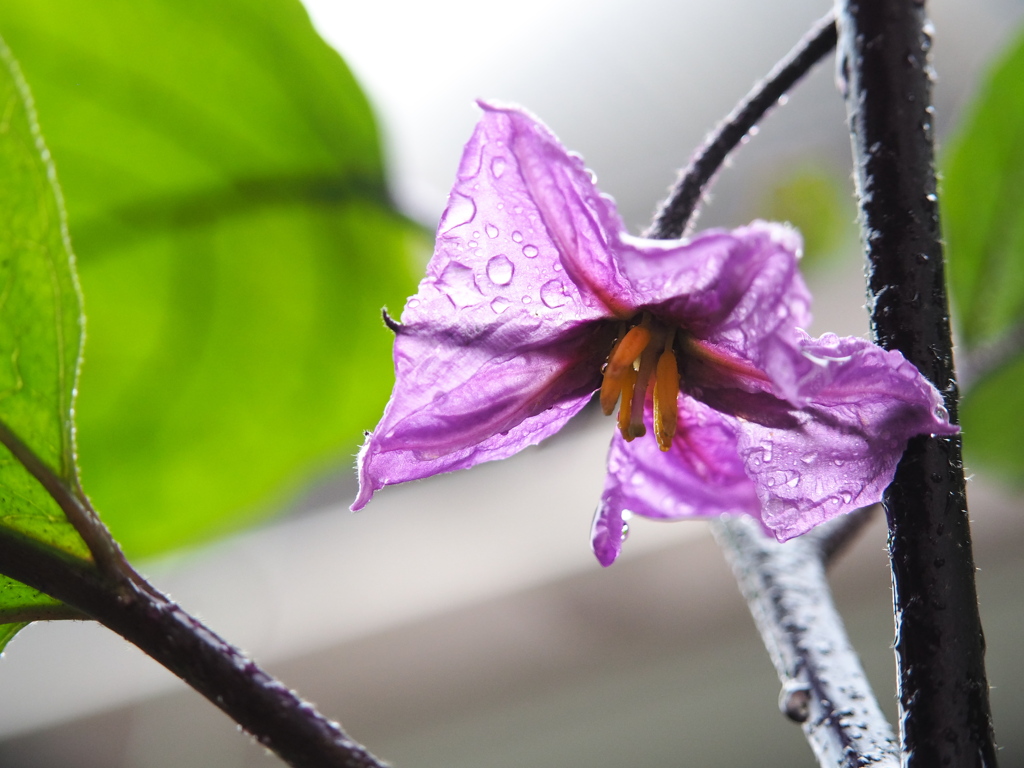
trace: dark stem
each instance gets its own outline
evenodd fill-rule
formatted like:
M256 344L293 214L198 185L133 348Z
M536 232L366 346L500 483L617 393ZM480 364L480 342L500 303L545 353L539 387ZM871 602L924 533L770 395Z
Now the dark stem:
M706 188L727 157L791 87L819 61L836 48L836 28L833 15L829 14L817 23L795 48L772 69L719 125L694 155L687 167L682 171L668 198L661 206L644 236L655 239L671 239L681 237L693 224L697 207Z
M931 78L927 56L930 45L923 2L876 0L845 0L839 3L839 68L852 134L862 229L867 250L873 331L880 346L898 350L940 389L955 423L958 395L954 374L933 162ZM897 630L896 642L904 763L911 768L996 766L996 761L984 664L984 644L978 607L959 438L920 437L912 439L883 501L888 520Z
M92 617L145 652L196 689L290 765L299 768L380 768L385 765L295 694L198 621L146 583L133 583L131 591L116 590L91 563L65 556L9 529L0 528L0 560L4 574L50 595Z
M742 517L714 521L711 529L729 561L783 686L779 706L790 719L799 722L821 766L896 768L899 764L895 735L880 709L832 599L818 542L805 536L781 544L766 536L754 518Z

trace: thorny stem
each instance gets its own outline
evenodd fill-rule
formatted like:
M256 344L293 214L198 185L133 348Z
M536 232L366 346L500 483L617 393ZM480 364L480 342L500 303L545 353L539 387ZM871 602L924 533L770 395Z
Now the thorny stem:
M836 45L836 28L833 15L829 14L818 22L793 50L774 67L718 126L694 155L686 168L682 171L667 200L663 202L644 236L655 239L672 239L681 237L693 224L696 210L706 188L727 157L743 140L785 93L819 61L834 50Z
M832 601L818 542L805 536L780 544L763 534L757 521L746 516L713 521L712 532L727 558L783 685L779 708L791 719L800 724L821 766L898 768L899 762L896 739L873 694L861 664L847 636L841 618Z
M140 578L129 590L117 589L91 563L61 553L9 529L0 527L0 562L6 575L48 594L81 611L140 648L210 700L294 768L381 768L385 765L300 698L233 647Z
M869 290L873 329L879 345L900 352L942 391L953 423L957 420L958 392L954 372L935 183L931 100L930 41L923 0L896 2L885 0L838 0L839 78L845 95L851 130L862 228L869 264ZM888 518L896 620L896 648L904 764L909 768L997 766L984 665L984 643L978 607L959 436L948 438L913 438L882 501Z

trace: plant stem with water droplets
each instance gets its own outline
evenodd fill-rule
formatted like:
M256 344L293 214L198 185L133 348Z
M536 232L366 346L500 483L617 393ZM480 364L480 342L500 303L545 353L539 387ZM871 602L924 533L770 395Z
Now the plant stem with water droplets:
M869 292L874 334L881 347L898 350L941 390L953 423L957 419L958 393L954 372L934 170L929 29L923 2L886 2L882 0L842 0L838 3L839 79L844 90L852 135L862 230L869 264ZM996 760L984 663L984 644L978 606L959 437L947 438L919 437L912 439L883 501L889 524L897 635L896 642L903 760L908 768L996 766Z

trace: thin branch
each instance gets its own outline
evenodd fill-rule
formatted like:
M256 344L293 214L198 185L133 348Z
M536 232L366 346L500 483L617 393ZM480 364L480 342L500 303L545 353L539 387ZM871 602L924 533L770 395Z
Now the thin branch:
M951 419L956 423L958 403L939 226L932 137L931 76L927 55L931 44L923 2L885 2L881 0L839 0L839 79L844 91L851 130L863 236L869 264L868 284L874 334L881 347L898 350L943 392ZM912 439L882 500L888 517L897 633L896 640L904 763L908 768L997 766L984 663L984 644L978 606L959 437L945 438L918 437Z
M707 187L730 153L741 144L750 131L795 83L810 71L813 66L835 49L837 37L834 15L829 14L818 22L812 29L737 106L706 140L680 175L667 200L661 205L644 236L655 239L671 239L680 237L692 226L696 209Z
M821 766L852 768L867 766L897 768L899 760L895 735L880 709L832 599L816 540L800 537L781 544L763 534L756 520L745 516L714 521L711 529L728 559L783 686L780 704L783 713L800 724Z
M75 494L48 465L37 456L4 422L0 419L0 441L38 482L57 503L69 521L84 541L101 573L116 582L126 584L142 580L126 560L118 545L96 513Z
M294 768L381 768L386 765L348 737L335 722L329 721L294 693L174 603L145 582L133 584L130 594L118 593L97 569L85 561L67 556L15 531L0 528L0 563L5 574L78 609L131 642L197 690Z

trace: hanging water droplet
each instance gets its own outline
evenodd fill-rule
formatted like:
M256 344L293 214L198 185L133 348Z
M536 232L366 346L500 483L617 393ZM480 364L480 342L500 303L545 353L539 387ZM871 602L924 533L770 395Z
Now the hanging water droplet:
M564 285L559 279L552 279L541 286L540 293L541 301L548 307L553 309L561 307L568 303L569 299L564 292Z
M514 267L512 263L506 256L500 254L493 257L488 261L486 270L488 278L496 285L506 285L511 281L514 274Z
M811 700L810 685L796 680L788 680L780 691L779 702L779 708L785 716L795 722L802 723L808 719Z
M511 306L511 303L503 297L496 297L490 304L491 309L497 314L501 314Z
M499 232L498 228L491 224L487 224L485 227L485 230L488 237L493 239L498 236Z
M523 254L528 258L534 258L538 255L539 251L535 246L531 245L527 245L523 247Z
M499 156L494 158L491 163L491 172L495 178L500 178L504 172L506 167L506 162L504 158Z
M521 243L523 239L522 233L518 231L513 231L511 236L513 241L517 243Z

